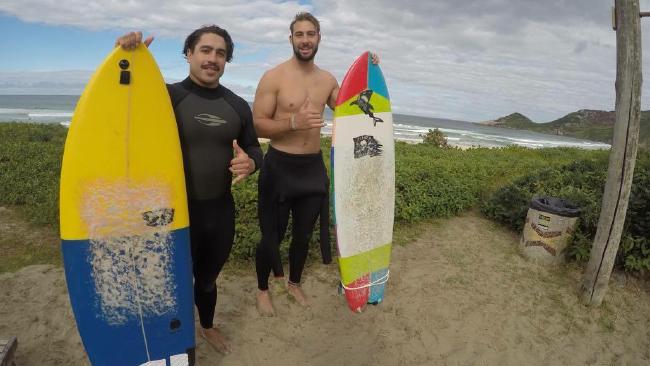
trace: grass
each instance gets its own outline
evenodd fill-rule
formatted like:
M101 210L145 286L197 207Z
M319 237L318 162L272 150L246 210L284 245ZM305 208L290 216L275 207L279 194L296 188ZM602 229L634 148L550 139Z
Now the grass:
M25 218L25 214L17 208L0 207L0 252L4 254L0 256L0 273L7 272L13 272L28 265L35 264L51 264L60 266L62 263L58 234L51 226L46 226L28 223Z

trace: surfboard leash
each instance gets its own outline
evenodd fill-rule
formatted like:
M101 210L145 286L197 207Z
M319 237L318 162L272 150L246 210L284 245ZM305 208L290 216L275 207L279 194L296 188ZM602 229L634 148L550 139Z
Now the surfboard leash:
M346 290L358 290L366 288L377 285L385 284L388 280L390 275L390 271L388 268L386 274L375 281L358 287L349 287L345 285L341 280L340 285L340 287Z

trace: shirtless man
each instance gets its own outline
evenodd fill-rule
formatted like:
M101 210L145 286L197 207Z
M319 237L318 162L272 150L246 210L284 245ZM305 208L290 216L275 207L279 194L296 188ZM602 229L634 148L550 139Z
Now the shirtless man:
M309 13L298 13L290 26L290 42L293 48L293 57L265 73L258 84L253 109L254 123L258 136L271 139L260 173L258 188L258 209L262 238L256 252L256 267L258 282L257 305L261 314L271 316L274 312L268 288L268 279L272 270L276 278L284 276L278 248L287 228L290 211L292 218L292 240L289 251L290 273L288 283L288 291L299 304L306 306L310 303L299 285L308 251L308 246L316 219L321 214L321 248L324 263L331 262L328 232L328 179L320 149L320 129L325 126L322 114L326 105L334 109L339 87L333 75L317 66L314 62L320 40L320 26L318 20ZM373 54L373 63L379 62Z

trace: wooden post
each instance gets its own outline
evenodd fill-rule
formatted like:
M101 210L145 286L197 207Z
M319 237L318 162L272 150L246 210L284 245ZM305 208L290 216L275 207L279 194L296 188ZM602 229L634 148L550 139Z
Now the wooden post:
M600 305L606 293L611 273L619 246L628 205L636 157L640 124L640 100L642 79L641 70L641 42L639 0L616 0L617 56L616 99L615 123L612 148L610 153L608 173L597 231L581 290L581 298L584 303L590 305Z

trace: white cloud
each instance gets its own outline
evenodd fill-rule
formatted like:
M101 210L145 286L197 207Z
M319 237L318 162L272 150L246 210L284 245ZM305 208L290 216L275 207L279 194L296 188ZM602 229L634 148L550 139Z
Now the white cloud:
M296 1L162 1L141 0L136 2L61 0L11 0L0 3L0 12L28 21L57 25L69 25L92 30L136 29L181 41L187 33L201 24L216 23L229 30L236 44L235 60L227 69L224 83L247 96L252 96L257 82L264 70L289 57L288 26L294 14L301 10L311 10L321 20L323 40L316 61L321 67L330 71L340 80L355 57L365 50L379 52L395 110L399 112L475 121L490 119L518 111L539 122L546 122L581 108L614 109L614 82L616 71L616 39L610 23L611 0L474 0L406 1L380 0L357 2L338 0L313 1L311 5L301 5ZM181 78L187 65L179 61L176 69L170 70L174 78ZM641 9L650 9L650 0L641 0ZM247 56L264 54L263 60ZM0 91L4 79L0 72Z
M0 94L40 94L45 95L50 94L79 95L92 75L92 71L82 70L67 70L63 71L42 71L18 72L0 72Z

